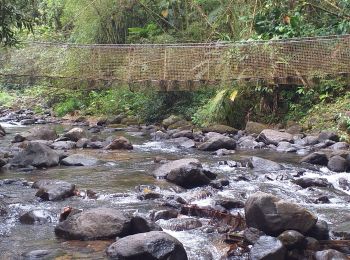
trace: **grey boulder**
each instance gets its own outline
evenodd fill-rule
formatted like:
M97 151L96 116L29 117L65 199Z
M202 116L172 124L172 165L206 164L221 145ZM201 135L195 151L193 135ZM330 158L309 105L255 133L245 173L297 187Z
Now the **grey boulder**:
M38 189L36 196L46 201L53 201L62 200L66 198L70 197L74 195L75 185L64 181L46 180L40 180L33 183L32 188Z
M276 238L268 236L261 236L258 240L253 246L251 250L251 260L284 260L285 258L286 253L286 249L280 240Z

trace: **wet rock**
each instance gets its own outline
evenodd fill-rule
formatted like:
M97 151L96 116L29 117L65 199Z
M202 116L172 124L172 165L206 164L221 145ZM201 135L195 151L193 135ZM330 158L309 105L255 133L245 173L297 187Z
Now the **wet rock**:
M328 159L326 154L321 152L315 152L302 158L301 163L307 163L314 164L318 165L327 166L328 162Z
M19 217L19 221L23 224L27 224L31 225L36 224L40 224L51 223L53 219L52 214L52 213L46 210L32 210L23 214Z
M350 240L350 222L348 221L335 225L331 230L331 233L338 238L344 240Z
M203 132L206 133L210 132L214 132L222 134L235 134L239 131L238 130L232 127L225 125L211 125L213 126L209 126L203 129Z
M63 165L68 166L94 166L99 164L100 162L99 160L93 157L81 154L74 154L65 158L59 162Z
M67 219L59 223L55 228L55 234L59 237L71 240L96 240L113 239L117 237L121 237L127 235L130 230L130 224L131 218L127 217L120 211L115 209L109 208L93 208L74 215L69 215Z
M229 210L237 208L244 208L245 203L239 200L225 199L218 199L220 200L216 200L215 204L218 205L219 205L228 210Z
M176 143L178 147L187 149L192 148L194 148L196 145L194 141L193 140L186 137L181 137L173 139L170 141Z
M321 196L317 198L314 202L316 204L327 204L331 203L328 197L329 196L323 195L325 196Z
M222 156L234 154L235 152L234 150L220 149L212 153L218 156Z
M245 131L249 134L260 134L263 130L268 128L268 126L264 124L259 123L251 121L248 121L246 125Z
M66 133L63 136L67 138L71 141L76 142L80 139L86 137L87 135L84 129L77 127L74 128L70 130Z
M305 240L305 248L308 250L312 251L316 251L320 249L320 244L317 239L316 239L312 237L306 237Z
M339 178L338 182L341 189L348 191L350 190L350 184L347 180L347 179L340 177L342 178Z
M327 166L331 171L338 172L345 172L347 169L347 163L346 159L338 155L337 155L330 158Z
M281 241L276 238L268 236L261 236L258 240L253 246L251 250L251 260L285 260L286 250Z
M329 238L329 228L327 222L323 220L318 220L315 226L310 229L307 234L307 236L312 237L318 240L328 240Z
M177 217L179 213L178 211L174 209L169 209L171 210L165 210L157 211L154 215L154 221L160 220L161 219L168 220L173 218L177 218Z
M37 119L24 119L20 121L20 124L23 125L31 125L35 124L36 120Z
M83 138L79 139L76 143L76 148L87 148L87 147L90 142L90 140L86 138Z
M149 221L142 217L138 216L133 216L130 222L130 228L128 232L128 235L132 235L135 234L148 232L153 231L162 231L162 228L157 224L153 222Z
M196 229L197 228L202 227L202 224L198 219L194 218L187 217L183 218L173 218L168 220L164 223L163 224L164 228L175 231L180 231Z
M53 140L57 139L58 136L55 130L51 129L47 127L34 127L34 128L16 135L13 141L14 142L21 142L25 140L29 141L40 140Z
M327 179L323 178L312 178L305 177L292 181L296 184L303 188L314 187L330 187L331 185L328 181Z
M344 254L340 252L333 249L329 249L327 250L319 251L315 253L315 260L348 260L349 258Z
M0 125L0 136L5 136L6 134L6 132L4 128Z
M14 156L9 162L14 166L25 167L29 166L33 166L39 168L50 167L57 166L59 162L59 155L53 150L47 146L43 144L36 142L29 142L25 144L25 148L19 153Z
M52 253L48 250L33 250L35 251L31 251L23 254L21 255L23 256L25 260L29 260L42 259L46 259L44 258L51 254Z
M55 201L64 199L70 197L74 195L75 185L64 181L46 180L40 180L33 183L32 188L40 189L37 191L36 196L46 201Z
M277 148L275 149L279 152L292 153L297 151L297 147L296 149L291 143L283 141L284 142L279 142Z
M159 178L164 178L168 181L176 184L182 187L187 188L192 188L209 184L211 180L217 176L210 172L203 169L202 166L197 159L181 159L167 163L166 163L159 167L153 174L154 177Z
M265 236L265 233L255 228L249 227L250 228L246 228L243 232L243 236L245 241L250 244L254 244L258 241L261 236Z
M55 150L70 150L75 148L76 147L76 143L72 141L57 141L59 142L55 142L49 146L51 147L51 148Z
M254 140L256 139L251 136L244 136L238 140L238 145L240 148L249 149L257 149L262 147L262 145L258 142Z
M136 197L141 200L151 200L158 199L163 197L163 195L156 192L148 191L141 194Z
M289 230L282 232L278 237L278 238L288 250L300 248L302 248L305 243L305 238L300 232L293 230Z
M304 234L312 228L316 223L317 217L307 210L298 205L280 199L273 195L261 192L257 192L248 198L245 205L245 213L247 226L256 228L264 232L269 235L277 235L286 230L296 230Z
M254 157L249 158L248 163L248 165L252 168L256 170L272 171L276 171L284 169L284 168L281 164L274 162L270 160L265 159L258 157L252 156Z
M220 149L224 149L233 150L236 148L236 144L235 140L229 137L223 136L215 136L217 137L213 137L198 146L198 149L204 151L215 151Z
M112 142L105 147L105 149L110 150L132 150L133 148L133 147L130 141L126 138L122 136L115 138Z
M166 233L161 231L155 231L151 232L143 233L125 237L121 239L109 246L107 250L107 255L109 259L124 260L148 259L151 260L188 260L187 255L185 250L182 244L178 240Z
M103 142L99 141L92 141L94 142L89 142L86 148L95 149L100 149L104 147L104 146Z
M268 129L264 129L259 135L257 139L259 141L263 142L268 145L271 144L277 145L278 143L283 141L290 142L290 143L293 142L293 135L290 134L285 132L281 132L276 130Z

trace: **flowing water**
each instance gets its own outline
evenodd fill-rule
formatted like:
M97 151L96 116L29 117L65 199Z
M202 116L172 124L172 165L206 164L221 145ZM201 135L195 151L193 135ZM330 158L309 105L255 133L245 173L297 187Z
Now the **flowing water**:
M285 154L264 150L238 151L234 154L227 156L214 156L207 152L201 152L195 149L182 149L166 142L157 142L135 130L117 133L105 132L101 134L105 137L109 135L123 135L130 139L134 145L133 151L74 150L73 153L84 153L101 159L106 162L100 166L88 167L59 167L31 172L9 171L3 171L0 175L0 180L15 179L22 180L0 186L0 197L10 204L8 216L0 220L0 259L21 259L22 253L42 249L53 251L57 259L106 259L105 249L113 241L68 241L55 238L54 228L58 220L58 216L62 209L67 206L82 209L103 206L116 208L132 212L137 211L141 214L147 214L150 210L164 209L152 200L141 201L137 199L136 186L141 184L156 185L160 193L167 194L172 194L176 193L192 203L202 206L213 205L216 198L236 198L244 200L257 190L272 193L284 199L298 203L310 209L332 226L350 220L349 192L339 189L338 180L341 176L350 182L350 175L346 173L334 174L323 168L319 171L306 169L304 176L327 178L336 189L322 188L303 189L291 182L292 175L304 168L298 163L300 157L294 154ZM206 197L194 196L204 188L199 188L192 190L182 190L173 185L161 180L157 180L149 175L158 165L153 162L155 156L160 156L169 160L192 157L197 158L209 169L230 180L230 185L222 191L211 190L212 196ZM223 259L228 247L222 241L222 235L214 233L205 232L203 228L178 232L164 229L183 243L190 259ZM98 200L78 197L74 197L58 202L43 202L35 197L36 190L30 188L30 183L42 179L64 180L76 184L79 190L91 189L99 194ZM233 168L226 165L220 165L218 161L233 160L252 155L262 157L282 163L286 169L278 172L260 172L244 168ZM23 225L18 220L20 214L32 209L45 209L52 212L51 223L42 225ZM4 125L9 133L1 142L1 149L5 149L9 146L14 134L28 128L12 125ZM314 200L322 195L326 195L330 198L331 204L314 204ZM166 229L167 221L163 220L158 223ZM245 176L248 180L237 180L237 176ZM61 131L69 126L61 126Z

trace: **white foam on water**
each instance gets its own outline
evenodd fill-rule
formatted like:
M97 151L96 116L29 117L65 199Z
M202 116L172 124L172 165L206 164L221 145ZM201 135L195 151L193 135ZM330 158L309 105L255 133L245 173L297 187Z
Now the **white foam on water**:
M134 145L134 148L144 151L161 151L165 152L172 153L179 151L180 149L175 146L164 144L164 142L152 141L151 142L147 142L143 144L139 145Z

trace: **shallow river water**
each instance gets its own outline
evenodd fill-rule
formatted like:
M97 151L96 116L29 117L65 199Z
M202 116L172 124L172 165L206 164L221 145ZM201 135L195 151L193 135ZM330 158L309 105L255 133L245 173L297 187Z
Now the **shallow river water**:
M186 199L192 198L190 203L202 206L212 205L217 197L245 199L251 194L257 191L262 191L272 193L284 199L298 203L312 210L318 217L327 221L331 227L350 220L350 193L339 189L338 180L341 176L350 182L350 175L346 173L333 173L326 169L314 170L306 170L305 176L326 178L334 185L335 189L321 188L303 189L291 182L290 176L305 168L298 163L300 157L294 154L286 154L263 150L237 151L234 155L224 156L215 156L207 152L201 152L195 149L182 149L166 142L154 142L151 137L145 137L134 131L115 133L106 133L104 135L123 135L130 139L134 146L133 151L76 150L71 152L89 154L106 162L102 165L94 167L59 167L31 172L9 171L3 171L0 175L0 181L8 179L22 179L31 182L41 179L50 179L63 180L76 184L79 190L91 189L99 194L98 199L86 199L79 197L74 197L58 202L43 202L34 196L37 191L27 186L23 186L23 182L15 182L11 184L4 184L0 186L0 197L10 203L9 215L0 221L0 259L22 259L22 254L33 250L44 249L55 252L56 259L106 259L105 250L112 241L97 241L93 242L71 241L62 240L55 237L54 228L58 220L58 215L64 207L69 206L82 209L103 206L116 208L132 212L137 211L141 214L146 214L151 210L163 209L153 201L141 201L137 199L136 186L142 184L153 184L159 187L158 191L164 194L172 194L176 192ZM179 190L173 185L161 180L156 180L149 174L159 166L152 161L157 155L169 160L193 157L198 159L209 169L230 180L230 185L222 191L214 191L212 196L204 198L193 199L193 194L196 190ZM171 231L166 229L166 220L158 222L168 232L183 243L190 259L223 259L227 250L227 245L223 243L222 235L214 233L207 233L200 229L185 231ZM277 172L260 172L244 168L233 168L226 165L220 165L218 161L233 160L252 155L258 156L282 163L287 169ZM46 209L52 211L54 217L51 223L42 225L23 225L18 220L20 214L31 209ZM25 127L4 125L9 134L1 142L2 148L9 146L14 133L25 130ZM326 195L330 198L331 204L315 204L314 202L320 195ZM237 180L237 176L246 176L249 180Z

